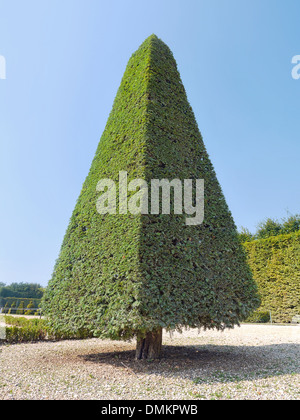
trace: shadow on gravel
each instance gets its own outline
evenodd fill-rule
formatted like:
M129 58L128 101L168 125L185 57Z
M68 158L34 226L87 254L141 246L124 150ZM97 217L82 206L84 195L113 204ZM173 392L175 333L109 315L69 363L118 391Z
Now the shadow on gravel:
M100 365L111 365L117 368L127 369L134 374L160 375L166 377L180 377L191 380L197 384L205 383L228 382L250 381L289 374L300 374L300 344L273 344L275 345L253 347L249 346L218 346L214 345L192 346L164 346L162 357L159 361L135 361L135 351L119 351L78 356L86 362L94 363Z

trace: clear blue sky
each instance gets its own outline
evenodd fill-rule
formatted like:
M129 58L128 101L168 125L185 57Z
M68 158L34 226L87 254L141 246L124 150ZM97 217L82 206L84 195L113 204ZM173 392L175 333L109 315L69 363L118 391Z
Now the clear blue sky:
M258 222L267 217L280 219L289 213L300 213L299 185L300 171L300 133L299 129L300 81L291 77L292 57L300 54L300 0L109 0L0 0L0 54L5 57L7 65L7 80L0 80L0 210L1 230L0 253L0 282L36 282L46 285L51 275L70 216L88 171L128 60L145 38L154 33L170 46L173 52L206 145L237 226L244 226L254 231Z

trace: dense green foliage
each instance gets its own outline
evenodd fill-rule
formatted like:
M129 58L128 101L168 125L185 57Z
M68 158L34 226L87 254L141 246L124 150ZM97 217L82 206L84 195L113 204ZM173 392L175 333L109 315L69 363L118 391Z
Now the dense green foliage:
M268 311L255 311L251 316L247 318L246 322L249 323L269 323L271 320L270 312Z
M47 329L47 325L45 321L41 319L29 319L9 316L5 316L5 321L7 325L6 330L6 337L5 341L9 343L31 342L36 341L40 341L45 340L48 334Z
M290 323L294 315L300 315L300 232L277 236L245 243L244 245L248 255L248 261L253 273L254 278L257 283L262 302L260 311L271 311L273 321Z
M41 299L43 295L44 291L41 285L32 283L13 283L7 286L2 282L2 287L0 284L0 307L2 304L2 299L7 297L22 298Z
M125 339L160 328L179 329L186 326L223 329L232 327L248 317L259 304L253 279L230 212L228 208L208 155L178 72L176 63L169 48L155 36L150 36L130 59L90 170L70 221L54 271L43 300L44 310L55 330L70 332L89 329L95 336L117 339ZM128 171L128 182L136 178L142 178L148 182L152 179L205 179L205 220L201 226L185 226L185 215L119 215L101 215L96 212L96 201L100 194L95 191L98 181L106 177L118 182L119 171Z
M251 241L259 239L265 239L274 236L285 234L295 233L300 231L300 215L296 215L292 215L287 218L283 218L281 222L268 218L264 221L259 224L255 233L253 234L246 228L243 227L239 234L241 242Z
M90 333L86 331L79 331L74 334L67 334L62 332L56 331L54 332L53 330L46 320L42 319L28 319L20 317L5 316L6 330L6 337L4 341L7 343L15 343L32 342L39 341L52 340L59 341L57 340L76 339L83 339L91 337Z

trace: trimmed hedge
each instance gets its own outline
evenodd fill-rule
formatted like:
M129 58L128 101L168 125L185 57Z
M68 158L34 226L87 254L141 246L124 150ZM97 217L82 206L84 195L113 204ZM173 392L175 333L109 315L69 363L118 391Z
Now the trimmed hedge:
M6 327L6 335L5 342L10 343L16 343L31 342L42 341L46 340L47 335L47 331L44 325L44 323L32 324L28 322L26 326L24 324L22 327L16 326L10 326Z
M273 321L279 323L291 323L293 316L300 314L300 232L285 235L281 235L251 242L245 242L244 245L248 255L248 261L251 268L258 287L262 302L259 311L271 311Z
M90 338L93 336L89 331L79 330L72 334L58 331L54 331L46 320L42 319L28 319L20 317L5 316L5 321L8 326L6 326L6 337L4 341L7 343L16 343L33 342L51 340L56 341L60 340L83 339Z
M27 310L27 306L32 302L34 306L35 309L39 308L39 307L41 303L41 299L27 298L5 297L7 298L1 298L0 301L0 307L4 307L7 312L11 307L14 314L17 310L21 302L24 302L24 307L25 311ZM15 306L12 308L11 304L15 303Z
M251 323L268 323L271 321L270 312L264 311L266 312L260 311L256 311L244 322Z
M162 328L179 329L183 327L230 328L247 318L259 305L257 289L246 261L245 251L240 243L235 225L205 147L192 110L190 106L172 53L166 45L155 36L151 36L142 45L129 62L90 170L72 215L52 277L44 296L43 308L54 329L68 332L83 328L102 338L126 339ZM118 182L119 171L128 171L128 182L139 177L149 183L153 179L205 179L205 220L201 226L186 226L185 215L99 215L95 206L100 194L96 192L97 183L104 177Z

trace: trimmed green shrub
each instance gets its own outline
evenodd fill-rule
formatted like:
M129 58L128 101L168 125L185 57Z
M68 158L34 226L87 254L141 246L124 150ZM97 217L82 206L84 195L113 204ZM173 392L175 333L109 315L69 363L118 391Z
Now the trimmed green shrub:
M7 314L9 310L9 306L10 306L8 302L6 302L4 308L3 309L3 313L6 314Z
M61 340L82 339L91 338L92 334L85 330L79 330L75 333L71 334L72 333L66 334L65 332L55 331L51 328L46 320L42 319L28 319L20 317L5 316L6 328L6 337L5 342L10 343L14 343L33 342L51 340L56 341Z
M86 328L97 337L116 339L129 339L133 337L159 336L162 328L173 329L187 327L198 327L223 329L232 327L248 317L259 304L256 287L246 260L245 252L240 243L234 222L225 200L190 106L173 55L167 46L155 36L150 36L130 59L90 170L72 215L53 274L43 299L43 309L54 329L68 332ZM185 180L205 179L205 219L203 224L198 226L186 226L185 215L174 214L173 207L170 215L121 215L100 215L95 206L100 194L96 190L97 182L106 177L118 183L119 171L128 171L128 182L140 177L149 184L152 179Z
M271 321L270 312L264 311L256 311L244 322L251 323L267 323Z
M21 301L16 312L17 315L24 315L24 301Z
M6 337L5 341L9 343L10 343L33 342L45 340L47 335L47 333L45 329L38 327L31 326L23 327L11 326L13 327L6 327Z
M15 301L12 301L10 308L8 312L8 314L15 314L16 312L16 305Z
M271 311L273 322L279 322L290 323L294 315L300 315L300 232L285 235L281 235L251 242L246 242L244 245L248 255L248 261L257 284L262 302L259 311Z
M28 319L20 317L5 316L6 328L6 337L5 341L9 343L31 342L45 340L48 334L45 321L40 319Z
M32 307L33 309L34 307L34 305L32 301L27 305L25 314L26 316L33 315Z

